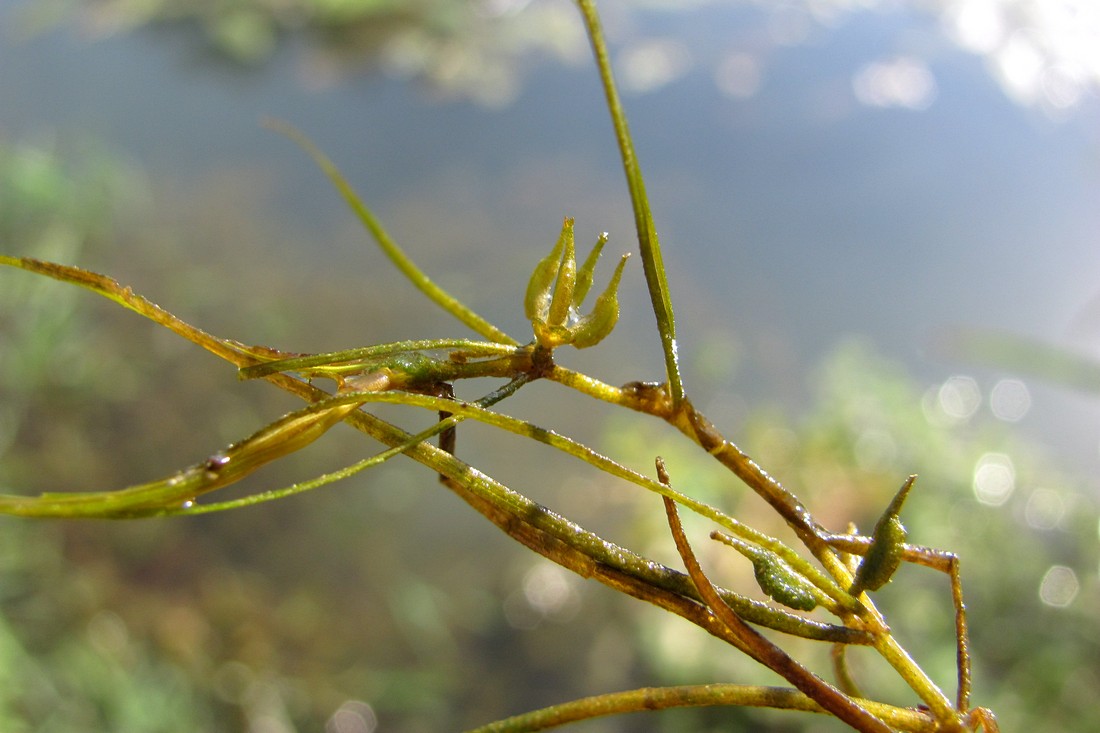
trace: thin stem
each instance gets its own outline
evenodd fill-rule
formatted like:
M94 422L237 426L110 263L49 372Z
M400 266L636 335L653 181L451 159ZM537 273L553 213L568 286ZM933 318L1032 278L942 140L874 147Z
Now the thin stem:
M847 662L847 645L837 644L832 647L830 651L834 674L838 686L845 694L855 697L862 697L862 693L851 672Z
M646 382L632 382L620 388L609 385L593 378L556 365L547 378L600 400L658 417L672 425L721 462L773 507L796 532L805 544L840 583L851 584L851 574L837 559L825 538L837 537L823 528L796 496L770 475L737 446L723 436L714 424L686 400L676 407L665 385Z
M609 542L548 510L429 443L422 442L404 452L408 456L449 479L445 484L514 539L583 577L593 578L613 588L666 609L698 625L717 637L733 643L730 633L702 606L692 599L696 594L686 576ZM791 626L777 629L812 639L842 643L866 644L870 640L861 630L819 623L791 614L784 614L761 603L745 599L742 605L735 594L725 591L721 594L747 618L753 618L752 609L758 607L766 612L756 621L764 625L777 614L789 617ZM389 446L407 443L411 437L408 433L369 413L355 410L344 421ZM321 399L327 394L312 386L280 374L267 377L279 386L307 399Z
M318 354L302 354L276 359L240 369L239 376L242 380L258 378L280 371L298 371L320 367L334 367L338 365L356 366L355 362L403 354L437 350L456 350L466 357L473 357L510 354L516 351L516 346L491 342L478 342L465 339L433 339L396 342Z
M657 234L650 209L642 175L625 115L613 76L607 48L594 0L576 0L584 19L596 61L615 132L633 206L643 268L662 344L671 397L674 405L678 405L684 400L685 394L678 362L678 351L671 298Z
M486 410L478 405L452 401L435 396L400 392L379 392L375 393L346 393L342 399L361 401L402 404L434 410L453 410L453 416L442 422L454 424L461 419L470 418L543 443L576 457L605 472L671 498L694 512L711 520L731 531L748 537L758 543L769 543L770 538L725 515L719 510L634 471L572 439L506 415ZM755 623L787 633L802 636L812 634L812 638L820 638L821 628L816 625L806 626L807 620L796 614L729 592L726 600L734 604L740 613ZM821 573L794 554L791 562L815 578L820 578ZM864 632L854 629L845 629L850 643L864 643ZM629 551L614 545L616 554ZM588 541L598 538L593 534ZM771 544L779 545L772 539ZM834 629L845 628L829 626Z
M388 234L377 218L363 202L337 168L306 136L289 124L275 120L266 120L265 125L287 136L305 150L322 170L374 238L387 257L410 282L431 300L477 333L490 340L503 344L518 345L518 342L476 313L429 278L404 252Z
M945 725L945 731L960 727L959 712L953 708L950 701L897 641L891 633L876 634L875 649L898 673L929 708L936 719ZM876 610L880 623L886 625Z
M486 410L474 404L454 403L437 396L392 392L347 393L346 397L369 402L396 403L436 410L451 410L457 415L471 417L481 422L545 444L577 458L613 476L623 479L655 493L670 497L676 502L752 543L766 547L775 552L787 562L849 611L857 610L857 603L837 583L781 542L727 515L720 510L631 469L587 446L568 437L501 413Z
M162 512L155 512L151 516L185 515L202 514L239 508L284 498L308 491L342 480L381 463L453 427L466 416L450 416L413 436L407 441L349 466L282 489L268 491L224 502L197 504L169 508ZM488 407L513 394L530 380L526 375L522 375L477 401L480 406Z
M150 513L149 516L173 516L205 514L248 507L304 493L350 477L364 470L380 464L398 454L403 452L421 439L419 435L413 438L410 443L391 448L336 471L326 473L309 480L296 483L284 488L266 491L227 501L206 503L194 503Z
M665 687L649 687L588 697L540 709L498 721L472 730L467 733L524 733L549 729L584 720L613 715L684 707L711 706L765 707L819 713L826 712L821 706L801 692L792 688L731 684L708 684ZM867 700L858 700L862 705L896 729L913 733L934 733L936 723L923 713Z
M863 733L893 733L888 726L850 698L815 675L788 655L780 648L747 625L721 598L699 564L683 530L674 502L667 497L663 498L669 525L678 551L697 589L715 615L738 639L737 646L754 659L780 675L835 716ZM658 471L663 483L669 483L662 464L658 458Z

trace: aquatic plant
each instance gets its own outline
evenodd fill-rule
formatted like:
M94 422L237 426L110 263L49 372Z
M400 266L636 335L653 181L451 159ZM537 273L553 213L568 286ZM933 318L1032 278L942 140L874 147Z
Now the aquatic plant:
M306 354L247 344L205 333L105 275L38 259L0 256L0 263L89 289L157 323L235 365L241 379L263 379L308 403L189 467L158 480L115 491L0 495L0 512L24 517L115 518L192 515L238 508L302 493L347 477L403 454L431 469L449 489L518 542L567 569L684 618L785 678L790 687L725 684L649 688L592 696L490 723L478 731L530 731L617 713L689 706L753 706L829 714L861 732L998 730L991 711L971 705L967 619L956 555L911 543L900 516L917 478L908 476L869 534L827 531L800 500L733 443L691 402L678 360L675 318L658 238L593 0L577 0L591 41L633 203L640 255L665 364L665 382L633 382L617 387L559 364L561 348L593 348L611 333L619 318L618 288L628 262L624 255L598 296L589 298L606 237L578 264L573 220L567 217L548 255L535 265L522 298L531 337L511 337L440 287L403 252L335 167L307 138L283 123L271 123L299 143L320 166L400 272L424 294L478 336L402 341L320 354ZM469 419L546 445L648 491L661 498L669 532L686 574L602 538L477 469L456 455L456 433ZM785 521L808 555L693 497L689 487L676 487L671 466L654 455L654 475L623 465L578 441L499 411L498 405L533 382L540 380L668 423L753 490ZM957 684L953 697L943 692L901 645L869 595L891 581L904 562L925 565L947 574L955 615ZM386 449L347 467L289 486L224 501L209 497L265 465L304 448L341 421L383 444ZM679 516L684 509L716 525L710 536L747 557L767 603L719 586L703 567ZM845 654L851 646L872 648L914 692L920 706L904 707L862 697ZM811 670L756 627L831 644L835 685ZM435 425L413 434L367 410L374 404L396 404L439 414ZM457 400L452 385L461 379L500 379L502 384L475 401ZM819 608L834 619L828 623L807 614Z

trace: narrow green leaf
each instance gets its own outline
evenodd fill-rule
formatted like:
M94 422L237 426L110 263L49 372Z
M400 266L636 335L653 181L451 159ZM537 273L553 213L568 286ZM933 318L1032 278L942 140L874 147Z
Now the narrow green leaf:
M585 22L608 104L632 201L644 273L663 348L670 395L674 406L679 406L685 396L678 360L674 315L658 238L650 209L642 175L625 115L613 76L609 56L597 11L593 0L576 0Z
M447 349L456 351L468 357L515 354L516 347L495 342L483 342L464 339L433 339L429 340L411 340L318 354L303 354L239 368L238 377L242 380L254 379L280 372L305 371L331 366L333 371L339 371L338 367L346 366L350 369L362 369L360 362L374 360L405 353Z
M360 405L363 400L342 396L319 402L288 414L246 438L213 454L203 461L163 479L115 491L95 492L54 492L33 496L0 495L0 513L33 517L98 518L124 518L146 516L184 507L199 496L234 483L268 463L307 446Z
M329 179L371 234L386 255L414 286L445 310L480 335L495 342L515 345L519 343L490 323L435 283L411 260L382 227L380 222L364 204L334 164L302 133L287 123L268 119L265 124L287 136L308 153Z

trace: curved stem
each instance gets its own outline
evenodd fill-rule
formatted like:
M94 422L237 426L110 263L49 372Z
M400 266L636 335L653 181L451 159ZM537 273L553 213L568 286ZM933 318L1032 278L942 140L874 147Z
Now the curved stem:
M470 418L543 443L580 459L607 473L668 497L725 528L758 543L769 543L770 538L724 514L719 510L632 470L572 439L512 417L484 409L478 405L452 401L435 396L397 392L349 393L341 396L342 400L404 404L434 410L448 409L454 414L438 425L454 424L463 419ZM796 614L726 591L723 597L735 606L740 614L755 623L787 633L810 638L821 638L822 627ZM624 548L609 544L591 544L601 540L594 533L577 534L575 539L584 537L585 546L603 553L613 547L612 555L635 555ZM869 643L870 639L863 631L839 626L821 625L834 630L843 629L849 643ZM783 553L792 556L792 563L811 577L828 584L828 580L796 554ZM690 585L677 587L691 594Z
M724 603L700 566L682 528L675 504L670 498L663 498L669 525L678 551L697 589L712 611L739 641L735 644L753 658L782 676L789 682L817 702L829 712L863 733L893 733L887 725L853 700L811 672L776 645L747 625L734 610ZM668 478L658 457L658 470L662 483L668 483Z
M510 717L472 730L467 733L523 733L544 730L584 720L611 715L694 706L722 706L763 707L821 713L826 712L821 706L801 692L792 688L730 684L707 684L666 687L650 687L583 698ZM867 700L856 701L896 729L913 733L932 733L936 730L935 722L921 712L885 705Z
M425 351L446 350L458 351L465 357L472 357L513 354L520 347L496 342L478 342L465 339L431 339L403 341L318 354L297 354L289 357L285 356L240 369L239 376L242 380L254 379L282 371L301 371L313 368L332 367L334 372L357 366L356 362L385 357Z
M431 300L480 335L495 342L512 345L519 345L516 341L468 307L429 278L404 252L389 235L370 209L366 207L336 166L302 133L287 123L275 120L266 120L264 124L290 138L311 156L371 234L385 254L398 269L413 285Z

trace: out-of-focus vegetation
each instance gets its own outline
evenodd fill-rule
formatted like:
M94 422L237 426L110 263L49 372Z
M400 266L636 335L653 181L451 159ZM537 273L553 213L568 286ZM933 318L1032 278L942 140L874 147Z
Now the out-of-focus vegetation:
M1010 333L1000 333L971 329L956 329L941 336L937 341L937 347L943 353L978 365L1005 370L1039 379L1052 384L1092 393L1100 392L1100 363L1092 356L1077 352L1069 348Z
M397 468L363 483L284 503L196 520L147 520L131 524L0 521L0 724L12 731L372 730L376 722L403 731L450 729L589 692L638 685L742 678L752 663L662 612L632 606L508 545L491 529L452 530L453 517L425 514L416 506L445 494L429 477ZM959 417L947 385L923 388L859 344L846 344L821 366L816 401L793 419L756 406L738 428L750 453L804 496L834 526L875 495L885 504L898 476L914 470L922 476L906 510L906 525L922 542L959 551L969 600L978 698L995 709L1008 730L1093 730L1100 722L1088 692L1097 686L1096 506L1079 480L1062 474L985 409ZM71 302L88 296L44 280L14 277L3 292L0 393L4 410L0 485L77 488L119 485L196 457L171 455L179 432L210 429L232 436L271 411L235 382L157 342L152 329L119 312ZM69 261L98 262L113 250L146 252L149 260L133 268L144 288L233 333L276 339L285 325L264 318L267 303L234 298L242 292L286 293L301 274L291 259L257 254L280 244L255 212L224 204L224 190L190 200L174 191L171 214L157 196L138 196L141 178L102 157L67 154L56 148L7 146L1 158L3 247ZM643 463L655 452L664 454L684 487L759 527L774 519L752 495L676 446L665 426L616 417L606 425L604 442L614 454ZM953 675L951 611L945 578L930 571L905 566L905 592L878 594L897 631L938 679ZM550 500L658 555L668 550L665 528L653 518L652 497L605 490L581 471L564 477ZM783 714L712 710L596 724L592 730L718 730L740 717L790 730L826 730L832 724ZM355 287L328 287L331 314L347 314L349 331L372 296ZM975 492L975 481L992 455L1004 470L998 494ZM305 457L307 472L356 444L320 444ZM731 574L749 571L716 546L706 551Z

